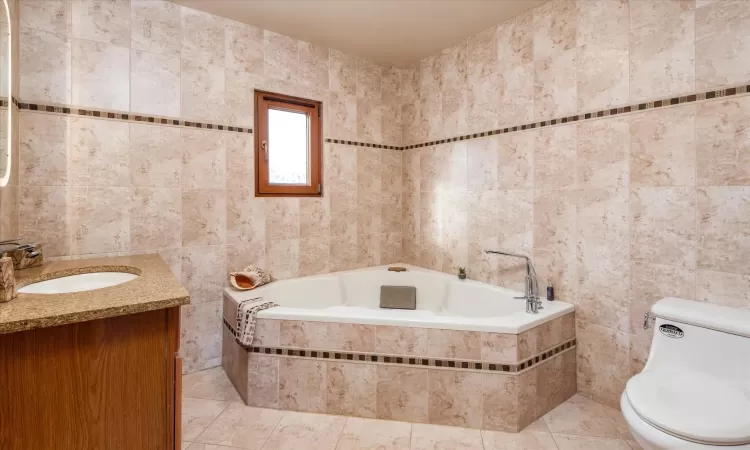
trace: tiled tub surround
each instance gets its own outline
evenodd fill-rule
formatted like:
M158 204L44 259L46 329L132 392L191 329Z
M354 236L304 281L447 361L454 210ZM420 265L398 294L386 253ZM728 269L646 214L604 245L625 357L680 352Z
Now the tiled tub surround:
M451 281L454 277L411 267L408 273L392 273L383 267L277 282L263 287L264 292L226 292L224 306L223 366L248 405L274 408L515 431L519 430L576 393L575 358L575 319L570 304L545 302L545 309L538 315L526 314L523 301L511 298L519 293L476 282ZM253 347L245 349L234 340L237 300L259 294L281 306L260 312ZM378 308L379 285L395 283L417 286L417 310L382 310Z
M221 364L221 295L228 271L253 263L270 270L278 279L396 262L401 259L401 152L391 149L400 146L400 105L413 100L400 88L403 70L384 66L337 51L163 1L54 0L50 1L24 0L20 2L20 100L25 106L20 115L18 186L2 190L0 233L7 237L21 235L46 244L45 251L50 258L77 258L159 252L190 292L192 304L183 309L182 351L187 372ZM368 143L370 147L326 143L324 150L324 197L315 199L254 198L252 90L259 89L323 101L324 137Z
M543 285L550 281L558 297L575 303L577 319L578 389L583 395L616 407L627 379L643 367L652 335L640 327L643 313L660 297L674 296L750 308L750 240L746 239L750 213L750 163L748 145L750 110L747 31L750 26L750 1L575 1L555 0L481 33L420 62L413 82L419 100L404 113L403 248L405 262L450 273L458 266L466 266L470 278L518 289L523 285L523 266L514 261L486 255L480 250L490 247L507 248L533 255ZM485 132L502 129L503 134L439 143L434 141ZM611 113L588 119L585 114L603 110ZM554 119L556 124L539 128L538 123ZM700 93L719 92L702 100ZM432 142L420 148L408 147Z

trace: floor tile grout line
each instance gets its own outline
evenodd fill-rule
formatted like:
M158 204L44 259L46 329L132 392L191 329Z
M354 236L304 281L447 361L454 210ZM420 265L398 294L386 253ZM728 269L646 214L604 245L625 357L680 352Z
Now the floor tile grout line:
M192 441L193 443L198 441L196 440L200 438L200 437L218 418L219 417L228 409L232 402L227 402L227 405L216 415L207 426L203 428L199 434L196 437L194 441Z
M282 412L278 421L271 432L266 438L260 448L260 450L261 450L265 447L269 440L273 435L279 427L281 423L286 416L288 412L289 411L283 410L276 410Z
M333 448L334 450L338 450L344 430L345 430L350 418L351 417L347 416L341 429L335 445Z

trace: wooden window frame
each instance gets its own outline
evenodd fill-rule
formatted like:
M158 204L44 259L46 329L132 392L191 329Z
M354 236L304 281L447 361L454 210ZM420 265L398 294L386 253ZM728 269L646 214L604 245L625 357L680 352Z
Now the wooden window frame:
M321 102L297 97L262 91L255 91L255 197L321 197L323 192L322 167L322 152L323 148L322 133ZM310 127L309 161L310 173L310 185L295 185L269 184L269 170L266 149L263 143L268 141L268 109L280 109L308 114Z

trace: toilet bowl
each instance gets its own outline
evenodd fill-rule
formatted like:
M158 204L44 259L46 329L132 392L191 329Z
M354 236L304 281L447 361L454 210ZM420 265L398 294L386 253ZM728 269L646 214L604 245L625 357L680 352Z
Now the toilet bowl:
M620 402L623 416L637 442L646 450L678 449L693 450L721 449L734 450L750 450L750 311L674 298L666 298L656 303L647 317L646 324L653 320L654 333L647 363L643 370L628 381Z

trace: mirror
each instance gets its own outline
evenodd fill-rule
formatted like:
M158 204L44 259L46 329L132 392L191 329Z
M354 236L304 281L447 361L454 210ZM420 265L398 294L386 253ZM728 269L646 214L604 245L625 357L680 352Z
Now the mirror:
M11 82L12 84L11 73L11 17L9 9L8 0L2 0L2 5L0 13L0 186L8 185L11 169L11 115L13 104Z

